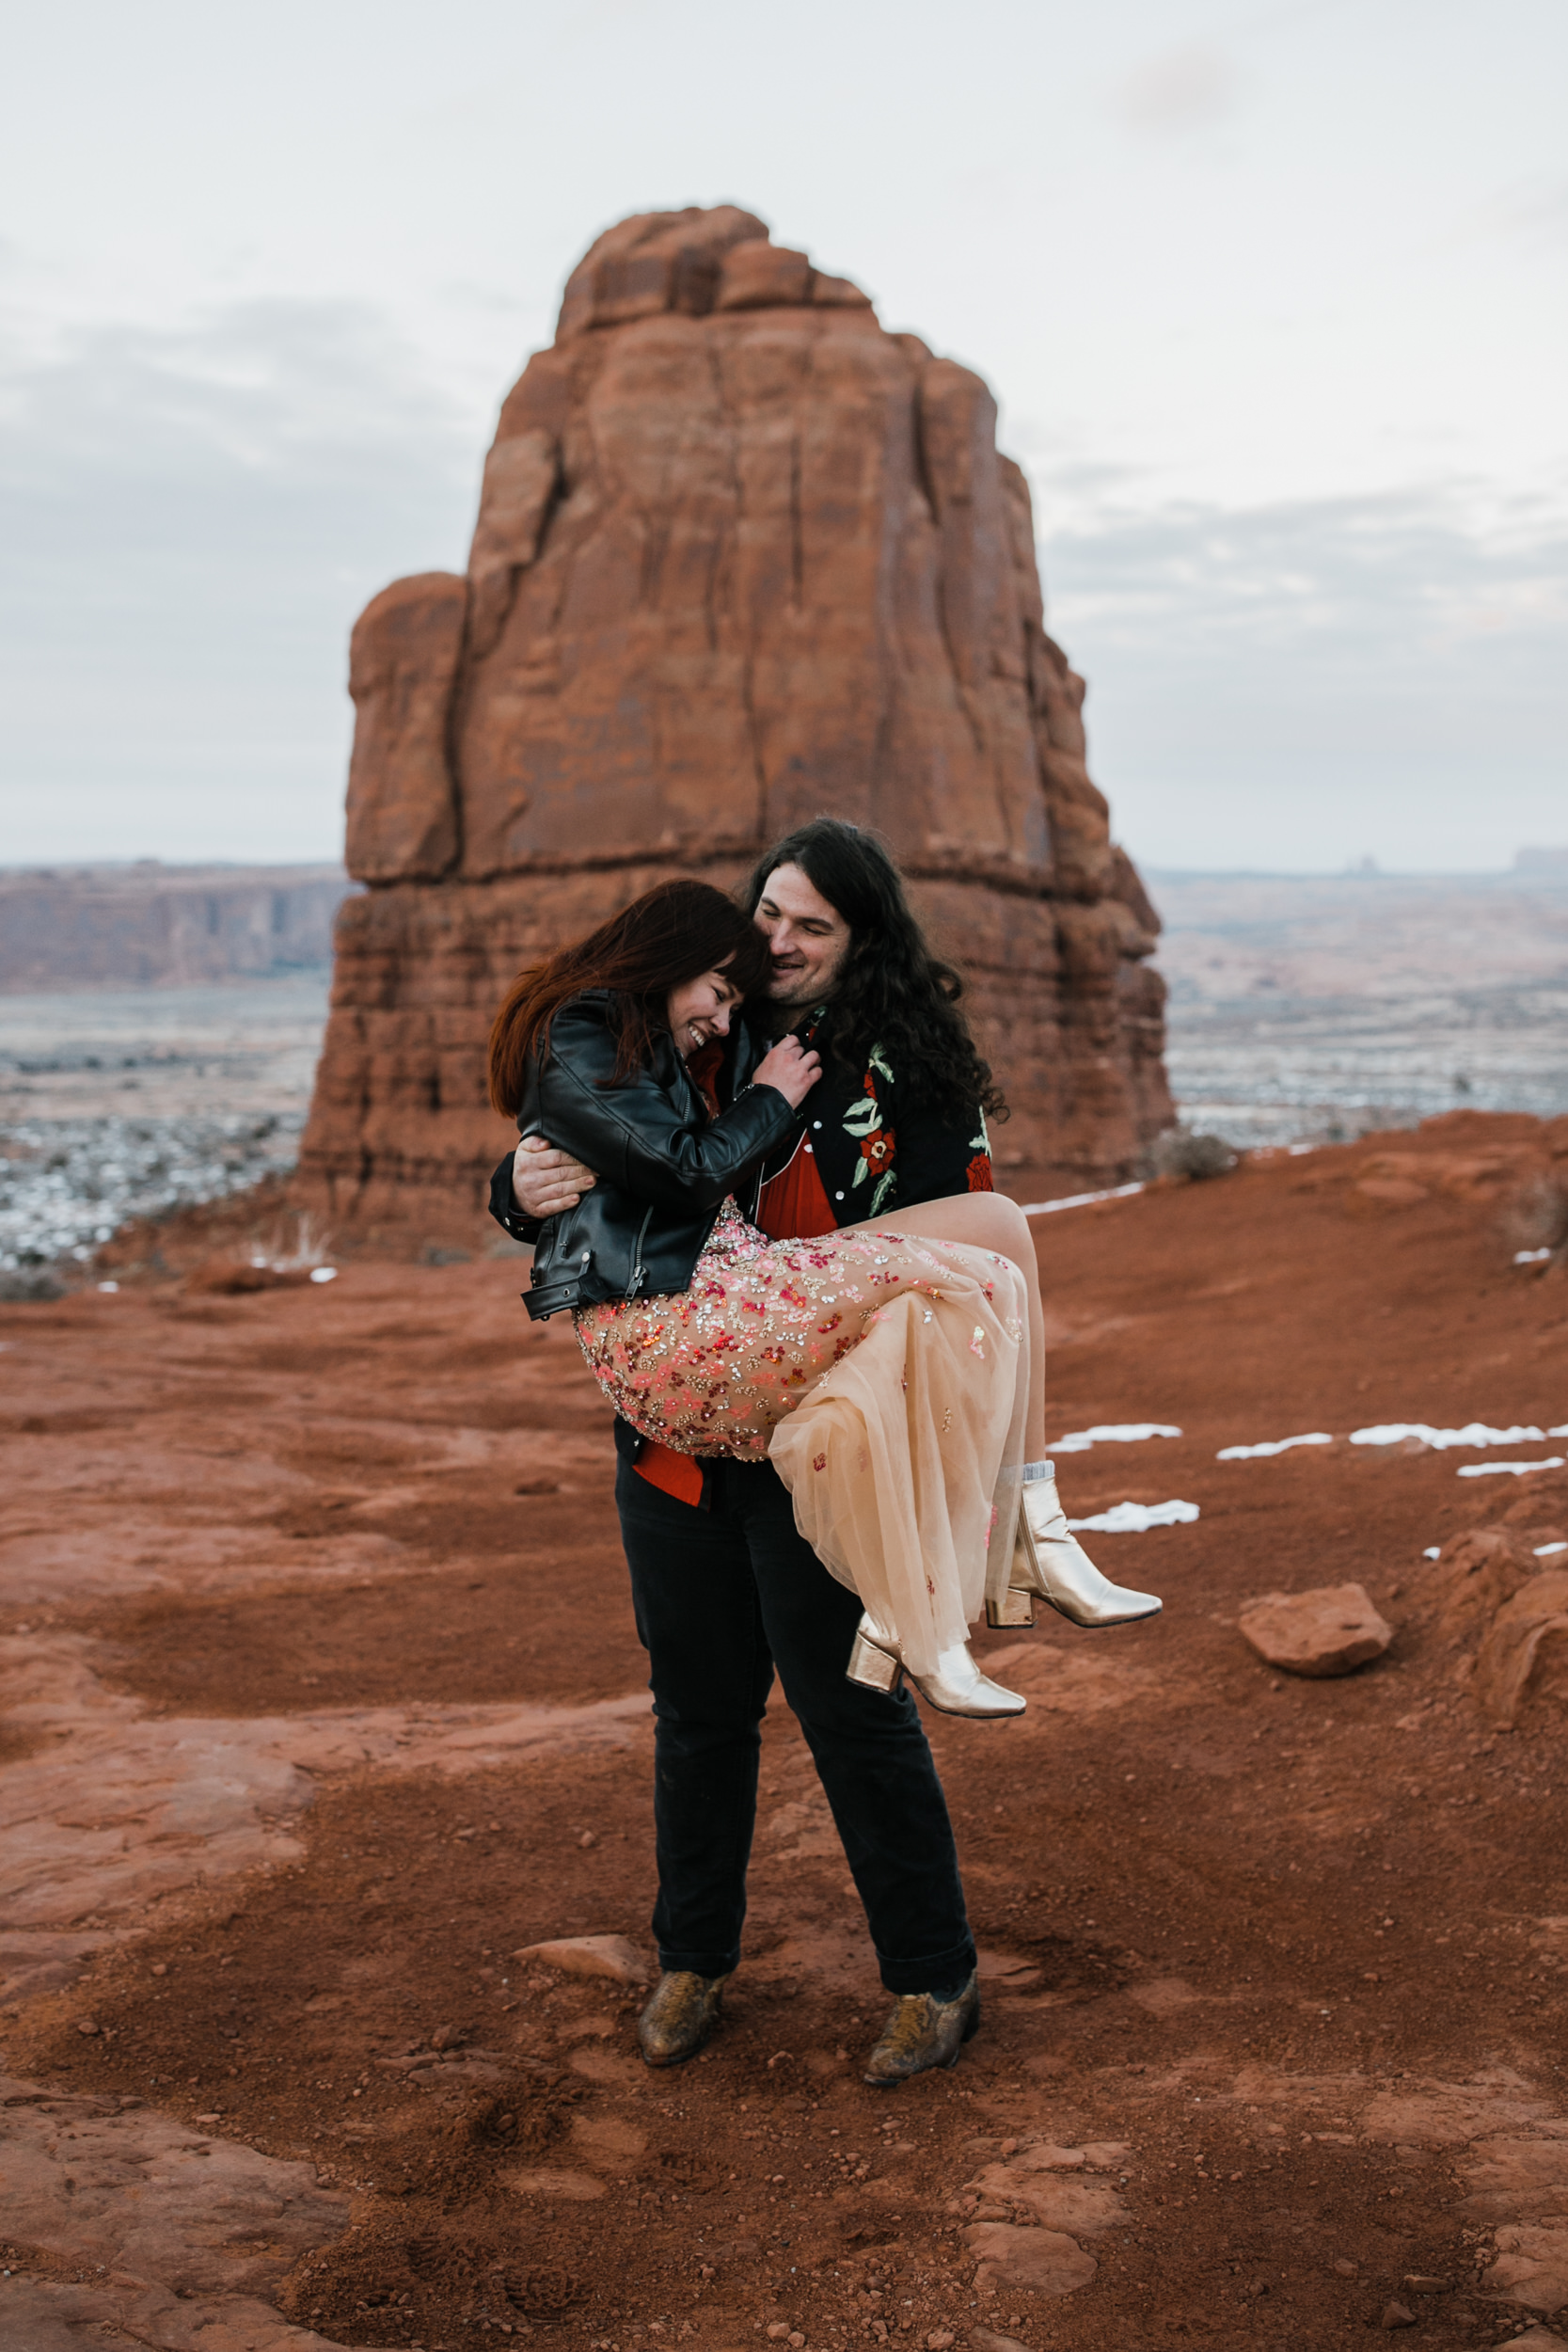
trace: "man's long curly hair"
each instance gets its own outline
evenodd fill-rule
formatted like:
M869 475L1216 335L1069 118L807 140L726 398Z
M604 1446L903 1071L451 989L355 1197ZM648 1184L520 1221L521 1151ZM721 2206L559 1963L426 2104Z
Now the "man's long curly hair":
M821 816L772 846L747 884L743 902L753 914L774 870L796 865L850 927L851 944L833 996L831 1046L832 1059L853 1073L864 1072L872 1049L879 1046L898 1080L927 1094L979 1107L998 1121L1007 1119L1008 1107L987 1062L980 1057L959 1004L965 984L959 972L933 953L908 902L900 875L887 849L876 835L840 820Z

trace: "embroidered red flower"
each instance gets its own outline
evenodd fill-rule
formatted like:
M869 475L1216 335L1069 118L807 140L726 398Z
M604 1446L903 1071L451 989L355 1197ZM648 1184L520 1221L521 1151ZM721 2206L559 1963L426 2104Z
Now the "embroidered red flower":
M873 1170L879 1172L888 1166L895 1155L895 1132L890 1129L877 1132L863 1138L860 1147L862 1155Z
M967 1165L967 1187L970 1192L990 1192L995 1190L991 1162L988 1154L976 1153Z

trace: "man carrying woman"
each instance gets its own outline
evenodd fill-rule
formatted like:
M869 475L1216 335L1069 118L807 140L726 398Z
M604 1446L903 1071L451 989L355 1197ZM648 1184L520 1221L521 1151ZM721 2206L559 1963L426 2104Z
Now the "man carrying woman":
M1027 1624L1037 1594L1082 1624L1121 1623L1160 1604L1107 1584L1068 1534L1044 1453L1043 1354L1033 1245L1021 1211L992 1191L985 1113L1003 1106L958 1008L958 977L929 952L881 847L856 829L823 818L777 846L752 877L748 921L706 884L670 883L517 983L495 1025L492 1092L525 1133L496 1176L491 1208L509 1232L537 1244L531 1311L572 1311L588 1359L617 1407L618 1506L655 1700L660 1980L639 2023L644 2058L673 2064L702 2046L738 1957L763 1713L775 1667L809 1743L863 1900L894 2011L865 2072L879 2085L953 2060L979 2020L974 1962L947 1809L902 1667L934 1705L975 1716L1018 1712L1023 1703L979 1674L963 1640L983 1604L993 1623Z

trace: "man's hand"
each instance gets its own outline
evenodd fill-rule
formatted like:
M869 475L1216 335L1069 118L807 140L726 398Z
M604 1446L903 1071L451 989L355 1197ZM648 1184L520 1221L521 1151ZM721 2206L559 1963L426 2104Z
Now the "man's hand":
M522 1138L514 1155L513 1193L516 1206L526 1216L542 1221L577 1204L582 1194L597 1182L593 1171L562 1152L551 1147L542 1136L532 1136Z

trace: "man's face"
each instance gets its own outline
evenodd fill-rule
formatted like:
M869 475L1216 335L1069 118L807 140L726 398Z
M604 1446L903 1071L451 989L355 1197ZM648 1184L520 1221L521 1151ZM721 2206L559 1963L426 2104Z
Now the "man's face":
M774 1009L787 1010L813 1006L832 996L851 945L851 930L846 919L816 889L800 867L791 863L775 868L768 878L753 918L769 942L773 971L768 997Z

